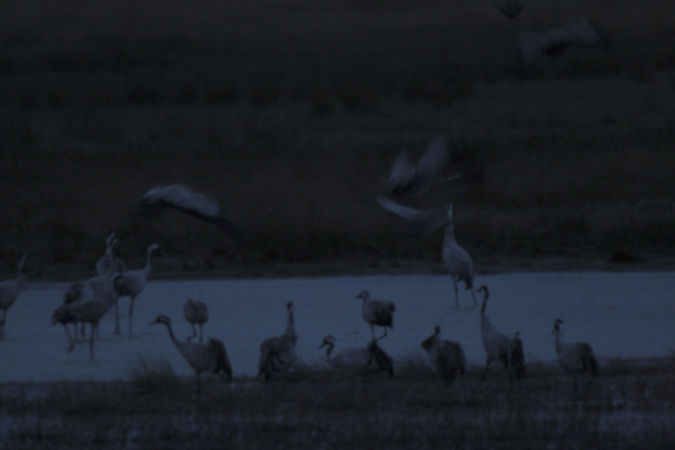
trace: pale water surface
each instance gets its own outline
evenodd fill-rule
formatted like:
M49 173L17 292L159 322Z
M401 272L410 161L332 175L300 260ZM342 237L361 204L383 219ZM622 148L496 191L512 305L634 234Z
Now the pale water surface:
M125 379L140 357L166 357L179 374L192 374L191 369L170 341L165 326L147 326L160 313L172 318L176 335L183 340L192 332L182 316L182 306L188 297L207 301L211 319L205 326L205 334L224 340L236 376L256 374L260 343L266 338L282 334L286 323L286 302L294 301L299 356L308 364L320 360L323 354L317 348L326 334L337 337L336 351L347 347L367 345L371 331L361 316L361 301L353 298L362 290L368 290L374 298L396 301L394 329L380 344L395 360L421 352L420 342L432 333L434 325L440 324L443 338L460 341L471 365L482 365L484 361L479 325L479 308L473 308L469 291L460 291L461 309L455 309L451 281L447 275L415 275L411 276L362 276L356 277L178 281L150 281L145 291L136 301L133 338L126 335L128 298L121 299L123 336L113 336L114 320L110 313L101 321L101 335L95 345L95 361L90 362L88 343L80 343L71 354L67 354L67 341L62 325L49 325L53 310L59 306L69 283L32 283L9 311L4 341L0 341L0 382L20 381L115 380ZM675 274L667 272L623 273L595 272L489 274L477 276L476 285L487 284L492 292L487 311L494 324L509 334L520 330L528 361L554 362L556 357L551 333L554 320L561 317L567 325L566 339L591 343L599 359L664 357L675 349Z

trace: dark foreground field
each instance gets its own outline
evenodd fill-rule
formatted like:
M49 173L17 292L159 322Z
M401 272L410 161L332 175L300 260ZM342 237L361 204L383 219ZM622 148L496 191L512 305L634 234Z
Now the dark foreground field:
M601 376L588 387L574 394L570 378L562 375L559 368L531 364L525 378L511 387L505 373L494 368L487 380L479 386L480 370L476 367L447 390L435 373L417 360L398 368L395 379L373 374L367 380L355 375L345 377L310 368L266 384L250 379L237 379L231 384L206 376L201 401L195 402L193 380L177 378L164 362L140 363L129 379L118 383L59 383L43 385L12 384L0 386L0 425L3 448L12 449L176 449L180 448L255 449L293 448L298 449L407 449L411 448L440 449L666 449L675 446L675 379L672 360L641 363L616 360L603 365Z
M6 0L0 7L0 187L0 267L8 277L21 253L29 256L25 267L30 279L67 279L90 275L110 229L119 235L118 251L130 267L141 265L147 246L158 241L163 248L155 273L220 271L253 276L264 265L340 263L354 271L398 266L403 261L439 261L440 233L416 239L399 240L403 226L377 209L371 199L383 189L391 163L404 147L417 157L439 131L445 134L453 151L450 172L461 172L463 179L409 203L423 208L455 203L457 238L476 259L479 271L489 262L552 257L636 261L675 254L674 171L675 109L675 8L671 1L544 1L532 3L519 18L509 22L489 1L333 0L224 1L216 0ZM176 213L143 214L137 201L148 188L166 183L184 183L219 196L228 214L248 238L238 247L212 227ZM515 36L520 30L545 30L584 14L612 44L610 52L598 49L573 49L557 58L538 60L521 81Z

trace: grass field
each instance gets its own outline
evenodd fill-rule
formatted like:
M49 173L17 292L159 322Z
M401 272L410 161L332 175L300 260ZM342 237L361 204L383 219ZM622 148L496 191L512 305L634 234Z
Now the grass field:
M570 379L557 368L530 363L525 379L511 386L505 372L494 369L483 384L479 384L480 368L474 368L445 390L439 377L420 360L413 359L399 368L394 380L375 374L365 379L355 375L344 376L311 368L265 383L242 378L229 385L217 378L205 378L201 400L194 399L194 380L178 378L164 361L141 361L126 380L115 383L58 383L46 385L3 385L0 391L0 410L4 448L58 449L181 448L190 447L247 449L294 448L311 449L434 448L555 449L616 449L671 448L674 443L673 426L674 400L672 361L664 360L645 366L627 361L615 360L602 367L601 377L575 394Z
M68 279L90 274L109 230L118 232L118 250L129 268L141 264L148 244L159 242L164 250L157 271L206 272L269 265L342 262L350 268L393 267L403 261L439 261L440 234L400 241L403 226L374 207L371 196L381 192L394 158L404 147L417 156L439 131L452 143L452 170L462 173L462 181L436 190L411 204L431 208L452 201L461 220L456 229L458 241L473 254L480 271L483 261L551 257L606 259L618 254L637 260L672 254L675 249L672 172L675 162L672 146L675 136L675 8L670 1L548 1L533 3L515 21L506 20L489 1L335 0L188 1L178 0L11 0L3 2L0 38L0 154L2 161L0 268L9 277L20 254L29 254L26 269L30 279ZM250 238L239 248L208 225L169 211L156 215L143 214L137 201L150 186L180 182L217 195L231 218ZM515 41L518 30L550 28L583 13L612 43L612 50L573 49L558 58L537 60L521 82Z

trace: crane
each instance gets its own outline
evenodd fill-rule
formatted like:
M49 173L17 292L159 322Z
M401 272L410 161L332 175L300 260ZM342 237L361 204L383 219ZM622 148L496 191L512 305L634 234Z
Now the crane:
M440 326L436 325L433 334L428 338L422 341L421 346L426 352L431 363L444 380L446 387L450 385L454 379L456 373L463 374L466 372L466 360L464 352L460 344L449 340L440 339Z
M387 336L387 328L393 329L393 314L395 311L395 306L394 302L388 301L371 299L369 292L364 290L359 293L354 299L363 299L362 308L362 315L365 321L370 325L372 338L375 339L374 330L374 326L380 326L384 328L384 334L382 338Z
M169 317L164 315L160 315L148 325L163 324L167 327L170 338L178 350L194 370L196 375L197 395L198 400L201 393L201 374L205 372L216 374L225 374L230 382L232 379L232 368L224 345L222 341L211 337L207 343L203 343L181 342L176 339L171 326L171 321Z
M130 297L129 318L129 324L128 331L130 337L132 334L132 321L134 304L135 300L144 290L152 268L152 255L155 250L159 249L159 245L155 243L149 246L147 250L146 263L143 269L127 271L115 281L115 287L120 298L126 296ZM119 320L117 320L115 334L119 334Z
M22 272L22 270L26 257L24 254L19 260L17 266L17 275L15 279L4 281L0 283L0 311L3 315L0 319L0 338L4 338L5 324L8 310L14 303L18 297L21 291L25 289L25 277Z
M264 376L265 380L269 380L272 375L279 373L285 373L292 367L295 362L296 358L295 348L297 340L294 323L293 302L287 302L287 325L285 331L281 336L269 338L263 341L260 347L259 376Z
M440 208L425 211L405 206L383 197L376 197L377 201L384 210L398 217L411 222L407 232L411 235L423 235L445 225L445 233L442 248L442 259L453 282L456 308L459 308L458 282L463 280L466 290L470 290L474 305L478 305L473 291L474 269L473 260L466 250L457 243L454 233L453 205L449 204L446 209Z

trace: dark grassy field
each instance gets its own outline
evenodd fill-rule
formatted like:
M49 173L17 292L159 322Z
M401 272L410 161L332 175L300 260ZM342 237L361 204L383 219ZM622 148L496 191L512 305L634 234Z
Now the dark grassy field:
M0 389L0 412L4 449L61 449L192 448L273 449L277 448L326 449L481 448L504 449L617 449L672 448L675 443L673 428L675 398L672 360L653 361L647 366L619 359L602 366L602 375L588 387L574 394L570 379L557 368L530 363L526 377L511 387L505 373L495 369L483 384L479 385L480 369L475 368L446 390L438 376L419 361L413 360L399 367L394 380L377 374L365 379L355 376L343 376L317 369L307 369L267 383L241 378L229 385L219 379L206 377L200 402L195 400L193 380L176 377L171 368L161 361L139 363L127 380L116 383L58 383L46 385L3 385Z
M491 2L384 0L298 1L9 0L0 5L0 154L2 158L0 269L8 277L21 253L28 253L27 271L30 279L70 279L90 274L109 230L118 232L120 254L131 268L141 264L148 244L159 242L163 250L156 274L181 272L249 275L292 272L301 265L338 264L344 272L392 268L439 260L440 233L400 241L403 226L374 207L371 196L382 191L393 158L405 147L417 156L438 132L446 133L453 153L450 171L461 172L463 179L412 203L423 208L455 203L458 241L473 255L480 271L496 261L549 258L646 260L673 255L675 138L675 8L669 1L546 1L530 5L519 19L508 21ZM250 238L239 247L210 226L167 210L157 216L143 213L137 201L150 186L181 182L219 196L229 216ZM582 13L612 42L612 50L574 49L558 58L537 60L521 83L515 38L519 30L554 27Z

